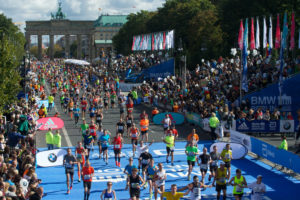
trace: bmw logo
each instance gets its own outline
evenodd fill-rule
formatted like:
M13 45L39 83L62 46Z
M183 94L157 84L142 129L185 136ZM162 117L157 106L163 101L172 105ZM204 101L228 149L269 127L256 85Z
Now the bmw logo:
M289 130L291 127L291 123L289 122L285 122L283 126L283 127L285 130Z
M57 157L54 153L50 153L48 157L48 160L53 163L54 162L56 162L57 158Z

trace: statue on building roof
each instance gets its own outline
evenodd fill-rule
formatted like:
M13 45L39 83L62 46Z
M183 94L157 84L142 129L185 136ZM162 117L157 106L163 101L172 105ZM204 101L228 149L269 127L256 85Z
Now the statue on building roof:
M57 12L55 14L51 13L51 19L54 20L59 20L66 19L66 15L62 12L62 3L60 0L58 3L58 6L59 4Z

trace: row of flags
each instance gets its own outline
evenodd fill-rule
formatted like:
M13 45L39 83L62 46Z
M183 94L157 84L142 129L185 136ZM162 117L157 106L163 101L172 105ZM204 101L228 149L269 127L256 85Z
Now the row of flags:
M262 47L272 49L272 48L279 49L281 45L282 35L280 29L280 16L281 15L277 14L276 28L275 35L275 45L273 46L274 42L273 41L273 29L272 16L269 17L268 28L267 25L267 21L266 17L263 17L263 26ZM257 18L251 18L251 22L250 29L251 27L250 38L250 47L249 45L250 50L257 49L261 48L260 36L260 32L259 17L255 17ZM238 38L238 45L241 51L243 49L244 43L245 32L246 28L248 31L248 22L247 25L245 23L245 29L243 25L243 20L240 21L240 26ZM295 48L295 14L293 13L292 12L291 23L290 40L289 49L292 50ZM298 48L300 48L300 28L299 31L299 41ZM247 44L247 48L248 46L248 34L247 37L247 41L245 41ZM256 33L255 31L256 28Z
M284 51L287 47L288 30L287 15L285 12L284 16L282 29L282 33L280 32L279 15L277 17L276 33L275 40L275 48L280 48L280 76L278 84L279 91L281 96L282 92L283 82L283 78L282 73L283 75L284 57ZM243 67L242 76L242 89L246 92L248 92L247 70L248 42L248 18L245 21L245 27L244 29L243 24L242 19L240 25L239 41L239 46L242 51L242 69ZM259 23L257 17L257 23L256 41L254 41L254 20L255 19L251 18L251 22L250 45L250 49L260 48L259 35ZM295 41L294 37L295 29L295 17L293 12L292 19L290 35L290 49L295 49ZM272 21L270 17L269 36L269 48L273 48L272 43L273 45L272 30ZM264 17L264 24L263 47L267 47L266 34L267 36L266 29L266 21ZM299 34L299 48L300 46L300 32Z
M138 35L137 36L133 36L132 51L140 51L149 50L147 51L153 50L151 51L158 50L166 50L174 48L174 30L170 30L172 31L167 31L155 33Z

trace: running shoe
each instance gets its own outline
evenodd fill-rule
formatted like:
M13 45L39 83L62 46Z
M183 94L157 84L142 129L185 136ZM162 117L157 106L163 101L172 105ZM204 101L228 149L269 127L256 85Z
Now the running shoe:
M150 195L150 200L151 200L153 196L153 192L151 192Z
M68 188L67 193L68 194L70 194L70 190Z
M70 187L70 190L72 190L73 186L72 184Z

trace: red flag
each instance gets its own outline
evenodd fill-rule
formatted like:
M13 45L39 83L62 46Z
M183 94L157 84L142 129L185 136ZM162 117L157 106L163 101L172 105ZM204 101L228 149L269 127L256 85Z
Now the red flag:
M134 49L136 37L134 36L133 38L132 51L136 49Z
M166 48L166 32L163 32L163 50L167 49Z
M240 24L240 26L238 38L238 44L241 51L243 48L243 35L244 33L243 22L241 19Z
M251 18L251 36L250 40L251 38L250 45L250 50L251 50L255 49L255 45L254 32L254 20L255 19Z
M280 32L280 28L279 13L277 16L277 23L276 30L275 43L275 47L276 49L280 48L280 37L281 39Z
M154 50L155 46L155 41L154 34L152 34L152 52Z
M294 15L295 15L293 11L292 15L291 34L290 44L290 48L291 50L295 48L295 40L294 36L295 32L295 22Z

